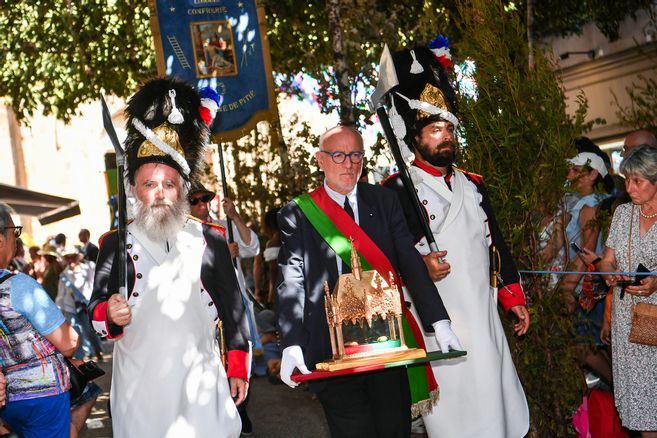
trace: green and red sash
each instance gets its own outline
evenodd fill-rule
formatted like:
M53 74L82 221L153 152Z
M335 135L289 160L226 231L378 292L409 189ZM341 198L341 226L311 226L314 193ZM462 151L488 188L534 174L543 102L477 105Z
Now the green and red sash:
M301 195L294 200L314 228L327 243L346 264L351 265L351 245L348 237L353 238L353 243L360 257L363 270L375 269L384 279L389 279L393 275L399 291L403 311L402 322L406 344L411 348L421 348L426 350L421 329L411 312L403 303L405 302L401 288L401 282L387 257L355 221L349 216L345 210L330 198L323 186L309 193ZM408 366L407 369L413 406L412 410L415 416L430 411L438 395L438 386L429 363Z

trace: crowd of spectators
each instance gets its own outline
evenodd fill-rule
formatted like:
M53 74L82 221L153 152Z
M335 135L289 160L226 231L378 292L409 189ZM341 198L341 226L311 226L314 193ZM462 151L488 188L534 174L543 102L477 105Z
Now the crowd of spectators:
M657 139L650 131L640 130L627 135L621 154L620 173L616 174L608 155L584 136L576 141L577 155L565 157L570 165L566 179L569 190L555 212L543 211L540 260L556 272L564 270L580 273L552 276L550 283L564 294L566 310L572 314L580 362L589 389L586 397L593 397L599 391L608 394L610 406L605 418L588 413L588 428L616 427L618 436L629 436L631 430L649 438L657 428L657 356L653 347L628 342L632 305L637 301L657 304L657 277L648 277L634 283L625 275L595 274L599 272L634 272L640 262L650 271L657 269L657 237L652 227L657 220ZM78 364L87 359L103 360L102 343L90 326L86 307L92 292L95 263L98 252L87 229L79 230L79 245L68 245L64 233L53 236L40 246L25 247L20 237L20 228L13 224L8 206L0 203L0 300L3 304L2 320L17 342L1 344L3 372L0 376L0 416L6 428L26 436L65 436L77 436L101 390L92 381L77 400L69 400L66 357ZM248 228L230 199L219 200L215 193L198 186L189 193L193 215L204 221L217 222L222 208L233 224L236 240L231 251L237 262L245 297L253 311L254 360L253 373L257 376L268 376L271 383L280 384L280 349L275 317L275 287L278 275L277 257L281 242L276 218L279 208L270 209L264 216L261 236ZM247 253L236 243L250 235L258 239L261 250ZM16 354L15 350L37 341L45 349L38 354ZM36 382L32 370L48 367L46 381ZM49 414L39 422L31 421L40 410ZM20 356L24 363L13 363Z
M553 275L550 284L557 287L564 295L566 308L572 315L580 362L589 389L583 403L573 421L580 435L587 436L628 436L633 432L645 437L656 436L657 418L654 414L657 410L657 356L654 346L636 344L628 340L631 323L632 304L638 301L657 303L657 278L647 277L628 286L634 279L626 275L604 274L596 275L595 272L635 272L640 262L650 271L657 269L657 246L652 225L657 221L657 138L648 130L638 130L627 135L621 153L620 175L615 174L609 156L589 139L581 138L576 141L577 155L568 159L569 169L566 179L570 189L554 213L545 212L541 237L541 261L557 274L561 271L578 272L564 275ZM589 407L596 403L606 405L606 411L592 411Z

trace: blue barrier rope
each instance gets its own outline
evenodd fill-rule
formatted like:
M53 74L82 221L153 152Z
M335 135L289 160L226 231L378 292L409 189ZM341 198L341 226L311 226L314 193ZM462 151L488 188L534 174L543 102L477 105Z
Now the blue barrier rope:
M587 271L563 271L541 270L518 270L519 273L526 274L541 274L566 275L570 274L589 275L618 275L633 276L637 275L648 276L657 276L657 271L653 272L625 272L601 271L603 272L595 271L591 272Z

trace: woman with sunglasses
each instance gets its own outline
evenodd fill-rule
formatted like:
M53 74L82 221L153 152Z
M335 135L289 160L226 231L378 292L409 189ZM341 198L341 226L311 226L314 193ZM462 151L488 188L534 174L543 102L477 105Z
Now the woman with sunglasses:
M15 243L23 228L13 223L10 206L0 202L0 318L3 328L3 334L0 338L0 362L7 380L6 393L6 404L0 407L0 418L10 426L12 430L25 438L50 437L68 438L70 431L69 373L63 356L69 357L76 351L79 342L78 335L40 285L32 278L22 273L12 274L6 269L15 252Z

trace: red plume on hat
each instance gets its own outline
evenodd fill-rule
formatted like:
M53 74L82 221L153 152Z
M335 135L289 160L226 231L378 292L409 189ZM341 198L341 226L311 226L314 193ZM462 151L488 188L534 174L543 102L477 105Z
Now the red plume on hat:
M202 118L208 127L210 127L223 100L216 90L210 87L204 87L199 92L201 100L201 105L199 109L199 112Z

